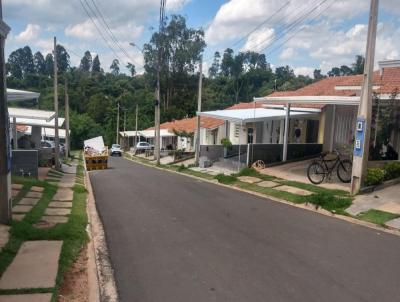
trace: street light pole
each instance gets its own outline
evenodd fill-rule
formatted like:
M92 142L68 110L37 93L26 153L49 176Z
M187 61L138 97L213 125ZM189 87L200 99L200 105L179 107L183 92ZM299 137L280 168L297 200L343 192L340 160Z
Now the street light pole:
M135 137L135 148L137 144L138 130L138 105L137 103L136 108L135 124L135 132L136 130Z
M200 149L200 135L201 119L200 115L198 115L197 116L197 125L196 129L195 154L195 165L197 166L199 165ZM202 58L200 59L199 70L199 78L198 97L198 114L201 112L202 92Z
M4 54L5 40L11 28L3 21L2 12L2 1L0 0L0 84L1 88L0 93L0 223L5 224L9 224L12 218L11 211L12 206L11 201L11 161L10 130L7 100L5 66L5 58Z
M116 137L116 144L119 144L119 128L120 112L120 105L118 101L117 104L117 122Z
M364 71L363 78L364 78L359 107L356 130L352 173L351 194L354 195L358 193L364 184L364 180L367 172L370 142L370 138L372 109L372 95L373 73L375 54L377 28L378 16L379 0L371 0L368 32Z
M57 55L57 41L55 36L54 39L54 99L55 121L55 169L58 171L62 170L59 164L60 157L59 156L59 130L58 119L59 115L58 100L58 76Z

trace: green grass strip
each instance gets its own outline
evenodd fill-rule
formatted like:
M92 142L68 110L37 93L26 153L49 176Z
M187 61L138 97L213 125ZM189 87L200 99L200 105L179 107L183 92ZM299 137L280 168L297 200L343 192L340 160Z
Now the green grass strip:
M389 221L400 217L400 215L382 211L373 209L372 209L368 211L360 214L355 217L365 221L374 223L385 227L385 223Z

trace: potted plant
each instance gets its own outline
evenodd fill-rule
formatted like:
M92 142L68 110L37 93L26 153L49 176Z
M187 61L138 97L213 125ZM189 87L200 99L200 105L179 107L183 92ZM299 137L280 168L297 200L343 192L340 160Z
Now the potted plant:
M224 153L223 154L224 158L227 158L228 156L228 150L232 148L232 144L230 140L228 139L230 138L222 138L221 140L221 144L224 148L223 151Z

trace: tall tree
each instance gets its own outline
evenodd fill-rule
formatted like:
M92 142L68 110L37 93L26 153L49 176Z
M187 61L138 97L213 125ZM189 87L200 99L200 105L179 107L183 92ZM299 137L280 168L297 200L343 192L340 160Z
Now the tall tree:
M352 69L354 74L363 74L364 70L365 58L361 55L357 55L356 58L355 62L352 65Z
M130 63L128 63L127 66L126 66L130 73L132 77L134 77L136 73L135 65Z
M220 68L220 71L223 76L231 76L232 74L232 68L234 64L234 53L232 49L228 48L224 51Z
M111 74L116 75L118 75L120 71L120 69L119 64L120 64L118 59L114 59L112 62L111 67L110 65Z
M8 69L11 76L17 79L22 79L23 77L23 72L22 68L23 64L22 59L22 55L21 53L22 49L17 49L10 54L8 60Z
M352 75L353 74L353 70L349 67L346 65L342 65L340 68L340 74L341 76L345 76Z
M220 62L221 56L219 52L217 50L214 54L214 59L212 65L209 69L209 76L210 78L214 78L218 75L220 68Z
M53 55L49 53L49 54L46 55L45 62L45 74L50 77L53 77L54 73L54 62Z
M328 76L330 77L334 77L341 76L341 72L340 68L336 67L334 67L331 69L332 70L328 72Z
M35 70L36 73L40 75L45 75L46 73L46 65L44 55L39 51L35 53L33 58Z
M322 74L321 69L315 69L313 73L314 79L316 80L320 80L326 77Z
M100 73L101 71L101 66L100 61L98 56L97 54L93 60L92 67L92 73Z
M59 72L61 73L65 73L70 67L70 56L64 47L65 46L59 45L58 44L56 48L57 54L57 67Z
M22 50L22 69L25 77L29 74L34 74L35 72L33 57L33 55L30 47L29 46L25 46Z
M84 54L83 58L81 60L80 64L79 69L85 72L90 72L92 65L92 57L90 51L86 51Z

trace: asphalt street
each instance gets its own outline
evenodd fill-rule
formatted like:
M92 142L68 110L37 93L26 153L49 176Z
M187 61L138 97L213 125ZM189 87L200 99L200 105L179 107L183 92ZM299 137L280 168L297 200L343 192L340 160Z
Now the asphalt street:
M344 302L371 301L400 301L400 237L262 198L184 176L151 168L120 158L111 158L109 162L110 169L90 172L97 207L105 229L107 242L121 300L125 302L221 302L336 301Z

